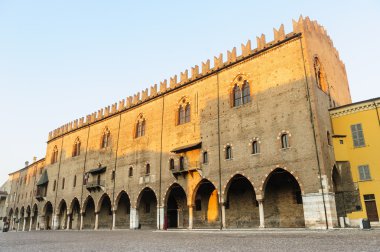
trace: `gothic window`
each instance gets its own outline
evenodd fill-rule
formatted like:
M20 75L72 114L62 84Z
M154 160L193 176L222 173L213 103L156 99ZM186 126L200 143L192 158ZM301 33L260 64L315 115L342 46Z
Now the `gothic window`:
M110 142L110 132L108 128L105 128L104 132L103 132L101 144L101 148L107 148L109 146Z
M258 154L259 152L259 144L257 140L256 140L252 142L252 154Z
M62 178L62 191L64 189L65 185L65 178Z
M58 150L57 146L54 146L53 153L52 151L51 164L52 164L56 163L58 160Z
M284 133L281 135L281 148L284 149L291 147L289 145L289 141L288 134Z
M56 189L56 180L54 180L53 185L53 191L57 190Z
M170 170L174 170L175 166L175 163L173 158L171 158L169 162L169 166Z
M231 146L227 146L225 150L225 159L228 160L232 159L232 150Z
M203 153L203 164L207 164L208 162L208 152L206 151L204 152Z
M77 138L74 143L73 148L72 157L79 156L80 154L80 149L81 143L79 139L80 138Z
M129 172L128 173L129 177L132 177L133 175L133 167L131 167L133 166L129 167Z
M245 81L242 87L242 96L243 104L245 104L249 102L250 102L250 89L249 85L247 81Z
M323 91L327 93L328 91L328 85L326 77L322 66L317 56L316 58L315 56L314 60L314 64L315 76L318 87Z
M180 102L179 103L177 118L177 125L185 124L186 123L190 122L191 118L191 108L190 104L187 99L188 98L182 98Z
M74 176L73 183L73 187L76 187L76 182L77 178L75 174Z
M148 164L150 163L146 164L146 167L145 174L148 175L150 174L150 164Z
M236 83L233 90L233 106L235 107L240 106L242 102L241 99L241 90L240 88Z
M136 124L135 134L135 138L137 138L141 137L145 135L145 128L146 124L145 120L142 115L140 115L138 120Z

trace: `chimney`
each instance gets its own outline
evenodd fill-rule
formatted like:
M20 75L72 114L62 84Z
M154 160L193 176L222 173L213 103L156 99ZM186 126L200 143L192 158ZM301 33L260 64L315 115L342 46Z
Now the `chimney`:
M25 166L26 168L29 164L29 161L25 161Z

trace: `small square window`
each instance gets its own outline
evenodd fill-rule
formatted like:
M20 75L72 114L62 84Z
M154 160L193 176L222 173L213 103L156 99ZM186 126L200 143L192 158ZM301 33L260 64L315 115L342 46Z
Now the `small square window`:
M343 140L339 140L340 145L341 144L344 144L344 141Z

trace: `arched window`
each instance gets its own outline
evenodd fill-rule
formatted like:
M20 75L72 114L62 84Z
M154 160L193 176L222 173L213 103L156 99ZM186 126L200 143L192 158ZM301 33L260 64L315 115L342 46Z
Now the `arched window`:
M75 141L73 146L72 157L79 156L80 154L80 149L81 143L78 137Z
M184 170L184 158L182 155L179 159L180 170Z
M231 146L227 146L225 150L225 159L228 160L232 159L232 150Z
M130 167L129 168L128 176L131 177L133 176L133 167L132 166Z
M145 171L146 175L149 175L150 173L150 164L148 164L150 163L146 164L146 170Z
M185 108L185 123L190 122L190 104L187 104Z
M135 138L141 137L145 135L145 119L142 119L137 122L136 127Z
M185 123L185 111L182 105L181 105L178 110L178 124L180 125Z
M236 84L235 85L233 91L233 106L235 107L240 106L242 102L241 99L242 98L241 91L240 87Z
M208 162L208 152L206 151L204 152L203 153L203 164L207 164Z
M58 160L58 150L57 146L54 146L53 153L52 151L51 164L52 164L56 163Z
M73 183L73 187L76 187L76 183L77 177L78 176L74 175Z
M246 81L245 81L242 87L242 96L243 104L247 104L246 103L250 102L250 90L249 83Z
M289 144L288 134L285 133L281 135L281 148L285 149L290 147Z
M175 163L173 158L172 157L169 161L169 166L170 170L174 170L175 166Z
M101 148L107 148L109 146L110 142L110 130L109 132L108 128L106 128L102 136Z
M257 154L261 151L259 149L259 144L257 140L256 140L252 142L252 154Z

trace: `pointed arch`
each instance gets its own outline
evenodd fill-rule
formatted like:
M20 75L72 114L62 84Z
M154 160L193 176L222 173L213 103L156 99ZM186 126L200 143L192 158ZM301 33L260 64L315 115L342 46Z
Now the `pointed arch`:
M78 230L80 229L80 214L81 212L79 200L75 197L74 197L70 203L70 205L68 209L68 215L70 215L71 216L70 221L67 225L68 225L69 229Z
M155 229L157 226L157 209L158 199L154 190L149 187L146 187L141 191L140 192L136 202L137 204L137 208L139 220L139 226L144 229L146 228L151 229Z
M177 183L173 183L166 191L164 197L164 204L166 212L165 214L166 218L166 222L167 228L182 228L187 227L189 218L188 215L187 196L185 191L183 187Z
M98 228L101 229L111 229L112 227L112 216L113 212L111 199L107 193L104 193L100 198L97 205L96 212L99 215L98 220Z
M117 196L115 202L114 208L115 214L115 227L119 229L126 229L130 228L130 211L131 205L130 198L126 191L122 190Z
M265 217L265 227L305 227L304 211L303 208L301 184L298 182L298 178L283 168L275 168L267 177L264 183L264 196L263 201ZM293 209L290 212L289 209Z
M83 229L94 229L95 225L95 202L93 198L92 198L89 194L83 203L82 209L83 219Z

